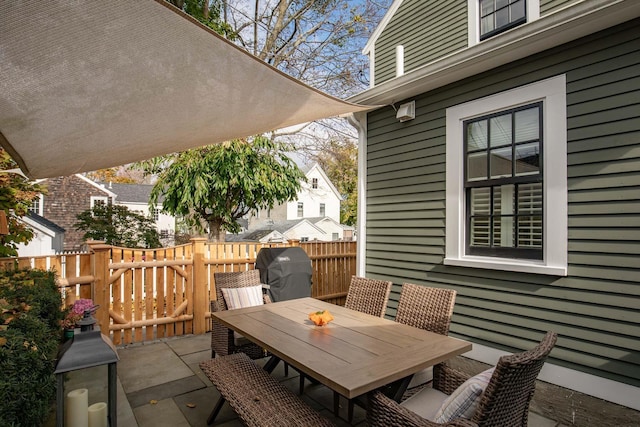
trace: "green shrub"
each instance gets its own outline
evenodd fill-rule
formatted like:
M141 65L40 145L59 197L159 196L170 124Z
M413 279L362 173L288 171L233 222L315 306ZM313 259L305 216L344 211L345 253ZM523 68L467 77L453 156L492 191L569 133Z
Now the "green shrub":
M19 270L0 273L0 420L0 426L30 426L41 425L46 418L54 400L56 383L54 373L56 352L60 342L61 297L55 283L55 273L38 270Z

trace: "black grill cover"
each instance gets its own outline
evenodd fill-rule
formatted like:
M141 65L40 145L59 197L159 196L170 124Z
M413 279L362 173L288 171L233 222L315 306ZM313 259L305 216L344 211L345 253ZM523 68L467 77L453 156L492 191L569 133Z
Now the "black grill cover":
M268 294L274 302L311 296L312 272L312 267L310 259L304 250L298 247L287 247L285 248L262 248L259 252L256 259L256 266L259 270L262 283L269 285Z

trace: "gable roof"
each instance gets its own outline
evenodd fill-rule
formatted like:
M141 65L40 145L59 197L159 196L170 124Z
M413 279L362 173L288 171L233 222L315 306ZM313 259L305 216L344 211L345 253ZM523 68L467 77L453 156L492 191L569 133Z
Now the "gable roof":
M305 173L308 178L312 171L317 170L328 185L330 189L339 200L343 199L342 195L338 192L337 188L334 186L332 182L326 174L322 167L316 162L307 169Z
M53 234L58 233L64 233L66 230L53 222L33 212L29 211L23 219L28 220L24 222L30 223L30 221L39 225L53 232Z
M154 186L150 184L135 184L113 183L109 183L106 187L117 195L116 201L119 203L142 203L147 204L150 198L150 194ZM161 195L158 202L161 203L163 198Z
M404 0L394 0L387 11L383 18L374 31L370 37L362 51L362 53L366 55L370 53L374 47L375 43L382 33L386 27L390 22L403 1Z
M494 68L529 56L633 19L640 16L640 1L600 0L584 0L545 16L440 59L417 68L403 75L384 82L349 98L352 102L390 105L421 93L427 92Z

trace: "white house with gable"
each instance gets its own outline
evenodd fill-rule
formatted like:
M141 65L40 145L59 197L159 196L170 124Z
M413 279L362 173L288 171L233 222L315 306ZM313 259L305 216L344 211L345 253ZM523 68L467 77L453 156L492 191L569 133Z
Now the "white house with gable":
M328 241L348 239L352 240L354 228L340 224L340 205L342 197L319 164L315 163L309 167L303 169L308 182L303 183L296 200L278 205L271 209L264 209L249 217L248 228L249 233L259 230L276 230L288 239L307 241L315 240Z

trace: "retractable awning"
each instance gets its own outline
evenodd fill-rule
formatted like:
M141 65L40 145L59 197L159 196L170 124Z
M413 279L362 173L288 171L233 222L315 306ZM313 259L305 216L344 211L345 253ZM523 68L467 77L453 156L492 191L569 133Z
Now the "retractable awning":
M315 120L371 108L342 101L303 84L250 55L162 0L110 1L101 0L0 1L0 143L19 163L23 172L32 178L54 177L120 165L168 153L269 131Z

